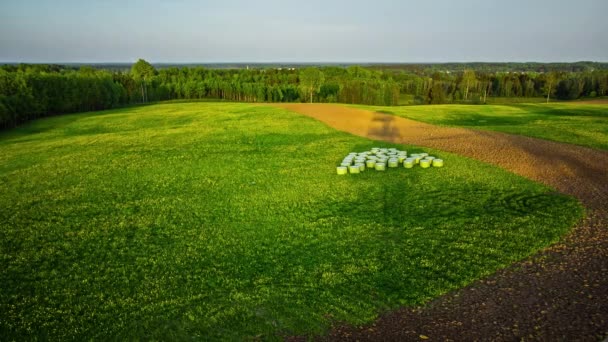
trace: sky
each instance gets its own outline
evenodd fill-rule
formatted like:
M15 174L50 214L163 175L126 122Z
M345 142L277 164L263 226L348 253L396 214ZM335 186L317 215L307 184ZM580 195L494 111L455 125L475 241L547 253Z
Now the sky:
M71 63L132 62L140 58L156 63L303 62L366 62L421 63L482 61L513 62L535 61L542 62L608 61L608 0L311 0L17 0L0 0L0 62L51 63Z

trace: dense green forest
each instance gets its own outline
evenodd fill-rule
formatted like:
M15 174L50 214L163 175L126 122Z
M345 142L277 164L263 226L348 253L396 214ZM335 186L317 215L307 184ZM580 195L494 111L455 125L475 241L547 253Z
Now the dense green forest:
M140 60L127 70L96 68L88 66L32 65L5 65L0 68L0 127L7 128L32 119L63 113L99 110L137 103L179 99L209 99L242 102L333 102L376 105L398 105L402 95L409 95L416 104L463 103L485 103L489 97L525 98L536 97L565 100L608 95L608 70L603 64L593 63L558 64L538 70L541 66L522 64L517 68L509 64L510 71L501 71L507 67L488 63L427 65L423 67L413 65L357 66L323 66L213 69L197 66L169 66L158 69L146 61Z

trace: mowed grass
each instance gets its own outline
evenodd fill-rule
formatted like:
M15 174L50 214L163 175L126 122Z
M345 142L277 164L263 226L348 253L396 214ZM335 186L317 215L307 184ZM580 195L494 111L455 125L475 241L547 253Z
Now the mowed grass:
M322 334L333 320L356 324L371 321L381 310L422 303L485 276L558 240L583 214L578 202L535 183L483 163L439 151L379 143L339 132L311 119L279 109L243 104L178 103L57 117L33 122L0 136L0 335L5 339L83 340L88 339L273 339L288 334ZM445 168L390 169L385 172L367 171L360 175L336 176L335 167L348 152L366 150L375 146L396 147L413 152L427 151L445 160Z
M379 111L433 124L497 131L534 137L585 146L608 151L608 104L579 104L575 102L570 103L544 104L481 105L435 105L396 107L384 107L358 106L368 109Z

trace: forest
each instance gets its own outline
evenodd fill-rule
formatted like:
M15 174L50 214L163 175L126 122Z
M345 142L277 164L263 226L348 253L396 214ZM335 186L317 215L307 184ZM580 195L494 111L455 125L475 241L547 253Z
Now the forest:
M186 100L203 99L240 102L332 102L392 106L402 104L399 99L408 95L414 104L466 103L483 104L490 98L543 98L547 100L572 100L584 97L608 96L608 69L605 65L592 63L560 64L548 68L526 65L517 68L488 64L451 64L420 66L381 65L377 66L323 66L214 69L197 66L170 66L157 68L141 58L127 70L100 68L84 65L78 67L70 66L34 64L5 65L0 67L0 128L10 128L32 119L58 114L108 109L133 104L182 99Z

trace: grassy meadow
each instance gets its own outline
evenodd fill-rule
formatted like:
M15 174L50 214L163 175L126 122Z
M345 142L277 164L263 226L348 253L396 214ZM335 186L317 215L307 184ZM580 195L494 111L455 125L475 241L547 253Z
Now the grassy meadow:
M46 118L0 134L0 336L4 339L96 340L117 339L272 339L288 334L321 334L333 320L357 324L371 321L381 310L419 304L485 276L558 240L583 215L579 202L544 186L486 164L444 152L372 141L334 130L314 120L278 108L228 103L173 103ZM366 171L359 175L336 176L335 167L348 152L367 150L374 146L395 147L413 152L429 152L445 160L445 168L390 169L385 172ZM449 106L390 108L398 114L418 119L443 110L444 115L430 121L476 127L509 127L507 118L490 119L493 106L462 107L455 115ZM552 113L536 114L536 106L513 107L514 122L526 122L536 131L533 115L551 118ZM565 120L606 121L600 110L592 106L576 115L560 115ZM586 128L600 149L605 130ZM470 115L472 107L481 112Z
M432 105L395 107L357 106L364 108L379 111L433 124L490 130L522 135L585 146L597 149L608 150L608 104L580 104L576 102L569 103L492 105Z

